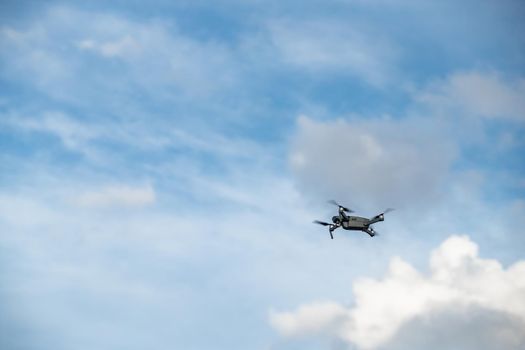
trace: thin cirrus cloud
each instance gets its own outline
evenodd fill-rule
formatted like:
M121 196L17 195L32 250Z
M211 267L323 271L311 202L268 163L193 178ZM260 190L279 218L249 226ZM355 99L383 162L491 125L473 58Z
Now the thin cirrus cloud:
M124 36L123 38L112 41L99 42L89 39L84 39L77 43L78 48L84 50L93 51L107 57L116 57L120 56L129 55L136 51L140 50L140 47L136 40L129 36Z
M195 94L202 96L232 84L236 76L232 63L235 59L227 48L219 43L200 41L179 33L174 26L163 22L136 22L120 16L101 13L81 11L66 7L56 7L48 10L37 22L28 25L13 27L5 26L0 33L0 44L4 49L3 55L14 69L9 75L17 74L12 79L30 81L47 94L62 100L79 102L82 97L87 97L94 94L97 98L104 97L97 90L107 94L115 91L126 92L130 83L145 92L153 94L152 89L162 86L173 94L179 93ZM168 92L155 91L156 96L171 96ZM93 58L98 56L103 60L97 60ZM91 75L86 75L85 71L90 71Z
M398 59L399 49L376 33L369 33L365 30L349 23L338 21L274 21L269 23L268 27L272 42L279 56L286 63L304 69L313 73L324 74L331 71L343 71L352 76L357 77L374 86L382 86L388 81L395 70L395 63Z
M82 119L75 115L57 111L46 111L40 112L35 116L27 116L20 112L15 111L10 113L2 114L3 119L0 124L14 132L28 135L44 134L56 137L66 149L84 154L89 157L97 154L98 158L102 157L99 143L106 141L127 146L131 148L161 151L171 148L182 149L190 149L196 152L215 154L224 157L245 157L256 154L263 158L263 151L256 143L244 138L228 138L210 129L200 128L199 133L163 122L129 121L102 120L97 123L93 123ZM105 149L105 152L114 153L114 150Z
M102 132L100 128L96 126L86 124L72 118L65 113L54 111L43 112L38 118L30 118L17 114L6 115L2 123L5 126L9 127L14 131L32 133L42 133L55 136L59 139L65 148L87 154L90 154L87 144L101 136Z
M498 261L479 257L477 245L466 236L451 236L432 252L430 259L430 271L428 275L419 271L399 257L394 257L391 261L387 275L380 280L365 278L354 282L355 305L347 307L330 301L302 305L295 312L270 312L270 324L285 337L328 336L355 345L359 349L416 349L425 344L441 349L444 344L454 348L460 347L486 349L498 347L509 349L521 349L525 344L525 304L522 297L525 290L525 261L520 260L505 269ZM440 334L449 334L448 339L440 339Z

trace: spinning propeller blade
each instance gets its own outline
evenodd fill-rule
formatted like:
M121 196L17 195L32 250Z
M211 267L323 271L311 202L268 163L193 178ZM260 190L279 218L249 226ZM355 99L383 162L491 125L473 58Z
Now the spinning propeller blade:
M332 225L332 224L324 222L318 220L316 220L314 221L312 222L318 224L325 226L329 226Z
M329 231L331 238L332 240L333 238L333 230L337 228L336 225L324 222L317 220L316 220L312 222L318 224L325 226L329 226Z
M388 208L382 213L385 214L395 210L394 208Z
M343 206L338 203L334 200L331 200L327 202L334 205L335 205L342 209L344 211L349 213L354 212L354 211Z

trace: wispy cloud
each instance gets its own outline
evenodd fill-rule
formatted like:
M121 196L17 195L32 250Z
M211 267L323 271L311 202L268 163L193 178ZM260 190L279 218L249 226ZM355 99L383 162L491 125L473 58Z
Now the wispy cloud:
M75 200L79 205L89 207L101 207L103 208L115 206L132 207L140 207L154 203L156 198L154 189L150 186L140 187L134 187L118 185L116 186L111 186L96 190L85 192L78 195Z
M0 123L14 132L33 134L46 134L51 135L59 139L64 148L83 154L95 160L109 158L118 151L104 144L108 142L115 145L121 145L136 151L147 150L160 153L175 149L210 155L220 158L242 159L255 156L262 161L271 158L263 148L255 142L247 138L238 136L228 137L204 126L197 131L193 130L189 127L179 127L168 122L159 121L153 122L145 120L120 121L111 119L94 122L81 118L77 115L56 111L45 111L29 116L20 111L14 110L2 115L3 119Z
M43 93L64 100L80 103L82 98L98 99L98 103L107 100L106 96L119 91L121 96L132 85L151 97L187 94L201 97L232 85L235 78L235 57L226 46L216 42L201 41L179 33L176 28L160 21L137 22L115 15L81 11L66 7L53 7L37 21L20 28L5 27L1 32L0 43L3 48L3 57L8 61L11 68L16 67L16 79L28 81L40 87ZM105 60L94 60L92 55L99 56ZM152 91L161 87L169 92Z
M104 56L109 57L116 57L121 56L123 57L127 55L133 54L133 52L139 51L141 48L136 41L136 40L129 36L124 36L123 38L112 41L101 42L89 39L85 39L78 42L77 45L80 49L94 51Z
M32 118L22 117L18 115L9 115L3 120L3 124L21 131L32 132L47 133L52 135L58 137L66 148L82 152L88 152L87 145L89 142L100 137L103 132L96 126L92 125L87 125L68 116L61 112L52 111L54 112L46 112L39 118Z
M399 49L385 39L380 37L378 33L368 33L363 29L354 26L350 23L329 21L276 21L269 24L269 29L272 41L284 62L319 74L324 74L335 71L357 77L373 85L381 86L390 79L394 69Z
M416 95L417 100L440 110L447 110L451 113L460 113L467 117L471 116L487 118L499 118L524 122L525 119L525 78L506 79L496 72L485 72L471 71L452 74L445 79L433 82L424 90Z

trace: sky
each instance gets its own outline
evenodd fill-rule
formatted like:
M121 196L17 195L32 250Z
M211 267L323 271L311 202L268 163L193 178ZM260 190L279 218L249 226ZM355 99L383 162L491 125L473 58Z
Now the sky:
M324 349L521 349L525 348L525 36L525 4L518 0L417 1L413 0L251 1L5 1L0 2L0 329L0 348L8 350L257 349L265 350ZM374 227L381 234L372 238L363 233L337 230L332 241L326 228L312 224L313 220L329 221L338 209L326 202L332 198L368 218L390 207L397 209Z

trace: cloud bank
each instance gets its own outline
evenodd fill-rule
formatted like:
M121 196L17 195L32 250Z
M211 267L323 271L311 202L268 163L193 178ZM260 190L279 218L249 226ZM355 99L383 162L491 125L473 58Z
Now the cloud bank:
M423 348L500 349L522 349L525 343L525 261L521 260L505 269L497 260L479 258L478 246L466 236L451 236L431 253L429 274L422 273L399 257L392 258L386 277L382 279L361 279L354 284L355 305L347 307L334 302L319 302L303 305L293 312L271 312L270 323L282 336L297 338L312 336L329 336L361 349L418 349Z

